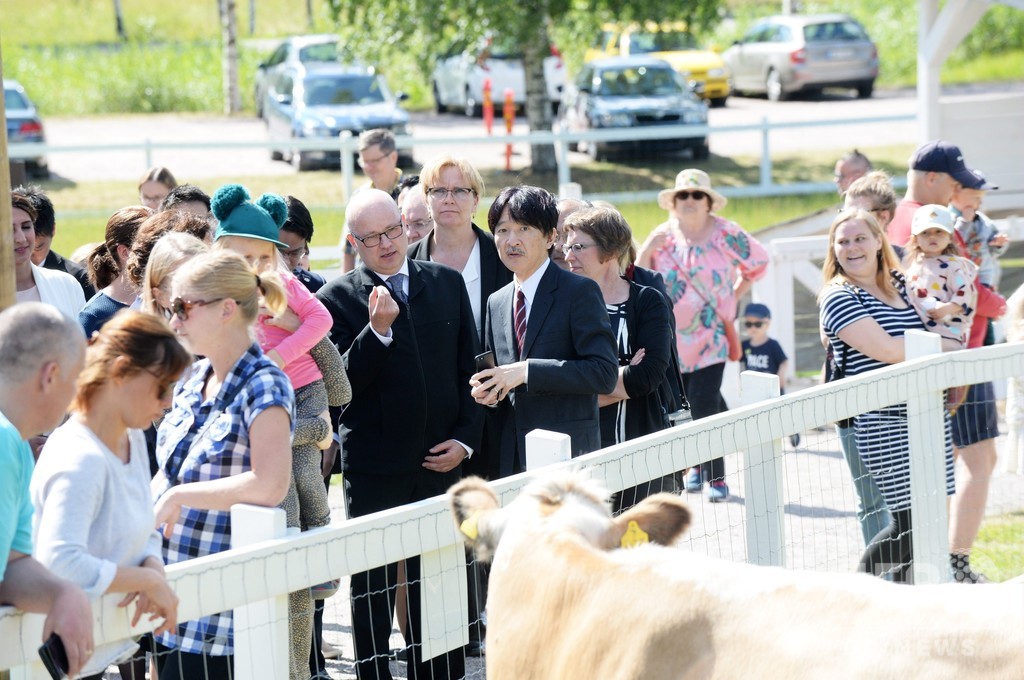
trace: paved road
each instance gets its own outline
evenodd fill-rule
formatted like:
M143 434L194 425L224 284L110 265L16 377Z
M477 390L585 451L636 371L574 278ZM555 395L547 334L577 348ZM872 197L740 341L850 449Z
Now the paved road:
M266 140L264 125L258 119L186 114L154 114L80 118L55 118L47 121L48 139L53 146L143 144L147 139L153 142L208 144L224 142L241 143ZM873 100L858 100L836 95L816 100L775 103L760 99L733 97L726 108L710 110L710 123L713 127L754 124L767 117L771 122L798 121L914 114L916 104L911 91L880 92ZM152 162L171 167L177 176L197 179L235 175L284 175L296 172L288 165L270 160L267 149L238 149L226 150L202 148L195 150L178 149L153 151ZM877 125L865 124L772 132L771 141L773 152L815 149L835 149L908 143L916 139L913 121ZM146 168L143 151L118 151L60 152L51 154L50 165L54 173L73 181L104 179L136 179ZM414 139L443 139L484 133L483 123L454 114L414 113ZM762 149L759 133L713 134L711 150L718 155L758 155ZM499 167L504 164L504 144L461 145L457 150L479 167ZM414 147L414 157L421 162L446 147L425 144ZM529 163L529 147L516 145L514 164L521 168ZM514 127L516 134L528 132L525 119L518 118ZM503 129L498 119L494 138L499 141ZM587 162L583 154L573 154L574 162Z

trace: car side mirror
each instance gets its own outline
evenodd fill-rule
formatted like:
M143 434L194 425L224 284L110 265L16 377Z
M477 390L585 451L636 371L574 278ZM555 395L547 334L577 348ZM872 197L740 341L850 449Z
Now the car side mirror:
M396 97L397 101L402 102L406 101L411 97L408 93L400 91L396 93Z
M257 70L262 70L266 68L267 66L266 62L260 62L257 66Z
M292 97L290 94L282 93L278 93L274 97L277 103L284 105L292 105Z
M734 46L739 46L743 44L743 41L741 40L734 40L732 44Z

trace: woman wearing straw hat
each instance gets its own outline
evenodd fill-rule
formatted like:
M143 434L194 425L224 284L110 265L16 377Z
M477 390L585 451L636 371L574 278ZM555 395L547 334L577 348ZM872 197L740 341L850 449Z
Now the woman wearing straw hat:
M720 391L725 361L738 354L739 340L734 324L738 300L748 291L752 283L765 274L769 257L763 246L738 225L714 214L726 205L727 199L712 188L709 176L699 169L685 169L677 175L674 187L659 193L658 204L669 211L669 219L654 229L642 246L636 264L660 272L664 277L667 290L673 304L677 345L683 382L694 420L728 410ZM687 491L699 491L705 481L709 482L708 499L713 502L727 500L729 491L725 481L724 459L718 458L689 471L686 480Z

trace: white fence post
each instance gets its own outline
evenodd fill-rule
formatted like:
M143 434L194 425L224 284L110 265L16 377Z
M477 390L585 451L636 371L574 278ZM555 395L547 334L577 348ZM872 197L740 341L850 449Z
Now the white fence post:
M234 676L240 678L287 678L289 674L288 596L285 595L254 603L234 609ZM286 537L286 517L283 509L239 504L231 507L232 548L238 548L269 540ZM255 563L252 578L272 580L278 577L284 578L283 574L266 574L262 563Z
M423 642L422 658L429 659L462 647L469 643L466 559L465 546L461 541L436 550L423 552L420 558L420 600L421 614L419 639ZM448 520L448 516L443 516L442 520Z
M764 188L772 186L772 163L769 137L771 128L769 117L765 116L762 119L761 131L762 135L762 156L760 166L760 186Z
M761 443L746 448L744 471L747 548L747 561L753 564L771 566L785 566L783 487L783 464L781 439L764 439ZM781 395L778 375L745 371L740 376L743 405L751 405ZM770 426L769 417L765 416L763 426L765 432Z
M950 577L948 534L948 516L946 498L944 442L944 392L940 389L925 395L908 398L907 406L909 455L911 492L911 516L914 584L947 583ZM908 331L905 337L907 361L941 352L941 338L938 334L925 331Z
M342 175L343 193L345 205L351 199L354 185L354 169L352 141L353 137L351 130L342 130L339 136L340 152L340 164Z
M564 434L540 429L536 429L526 434L526 468L531 471L554 463L568 461L571 457L571 436Z

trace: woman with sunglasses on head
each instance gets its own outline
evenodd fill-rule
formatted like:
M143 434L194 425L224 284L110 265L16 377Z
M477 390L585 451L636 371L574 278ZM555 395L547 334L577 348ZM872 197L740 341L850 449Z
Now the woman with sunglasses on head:
M188 349L204 358L195 362L188 377L178 385L170 412L165 417L157 433L160 470L154 480L156 524L163 529L165 562L171 564L229 549L231 537L230 507L239 502L275 508L287 494L291 473L291 440L295 397L288 377L262 351L251 335L262 304L273 313L281 313L286 305L285 290L276 272L259 275L240 255L224 250L207 252L185 263L174 275L171 295L172 327ZM233 613L224 612L179 625L176 632L158 636L160 677L168 680L181 677L230 678L232 673Z
M732 352L739 352L738 333L733 325L737 314L737 301L747 293L753 282L766 274L769 257L763 246L738 225L714 214L726 205L727 199L712 188L709 176L701 170L687 169L678 173L674 188L659 192L659 206L669 211L669 220L653 230L642 246L636 264L661 273L673 305L677 346L685 392L694 420L728 410L720 391L725 364ZM708 499L712 502L725 501L729 495L723 458L717 458L689 471L685 480L686 491L700 491L703 482L709 482Z
M125 311L115 316L95 335L87 351L85 366L78 379L71 417L50 435L32 476L31 493L35 509L34 530L35 556L56 574L79 585L94 599L107 592L128 594L121 604L136 603L135 622L145 615L164 619L156 631L170 631L176 624L177 598L165 580L159 535L155 530L149 466L143 431L169 407L175 383L192 359L163 320L141 312ZM122 650L116 645L107 648L106 661L112 662ZM131 677L129 668L122 668L122 677ZM103 651L98 649L98 659L104 660Z
M564 222L566 241L562 249L570 271L595 281L600 288L615 336L619 360L619 369L616 387L612 393L598 396L602 447L607 447L663 429L665 422L660 390L670 360L672 337L672 322L668 302L657 290L636 284L623 277L623 263L633 262L635 251L630 226L616 209L607 207L582 207L568 215ZM673 490L670 476L626 489L614 496L613 512L620 512L653 493Z

